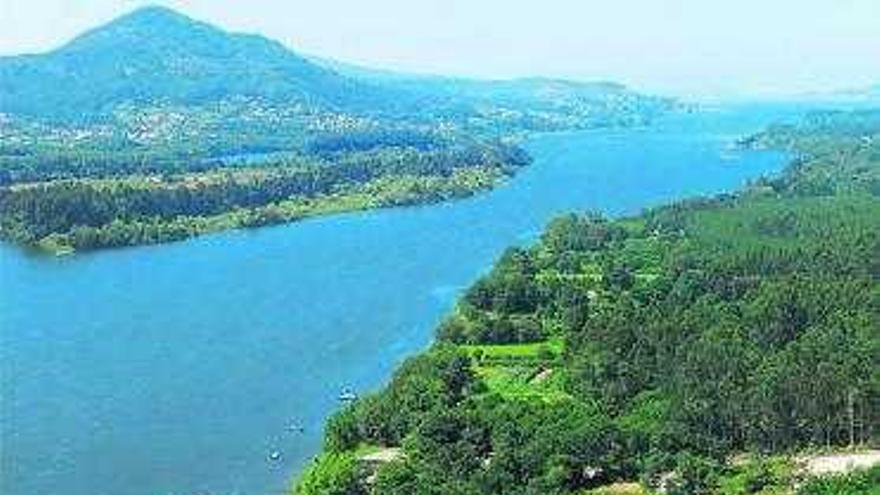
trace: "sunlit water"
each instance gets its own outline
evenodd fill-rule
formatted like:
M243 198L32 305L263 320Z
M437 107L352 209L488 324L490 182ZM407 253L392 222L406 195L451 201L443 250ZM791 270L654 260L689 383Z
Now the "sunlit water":
M375 389L388 379L396 363L429 345L434 328L462 288L475 280L509 244L530 242L551 217L565 211L591 209L619 216L675 198L735 189L747 179L780 170L785 160L779 153L731 151L730 142L783 115L780 109L749 108L676 117L651 128L542 136L526 145L536 161L506 185L488 194L449 204L342 215L271 228L223 233L167 245L133 248L56 258L29 254L10 246L0 246L0 363L2 374L2 493L6 495L64 495L266 494L286 491L291 479L319 449L322 423L337 408L339 391L348 386L360 392ZM268 459L277 450L280 460Z

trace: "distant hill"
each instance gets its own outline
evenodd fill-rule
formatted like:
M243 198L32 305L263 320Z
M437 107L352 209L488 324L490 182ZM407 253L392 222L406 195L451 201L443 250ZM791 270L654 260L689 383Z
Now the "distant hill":
M59 49L45 54L0 58L0 112L40 117L63 117L99 114L123 103L144 104L148 103L197 104L234 97L250 97L277 102L295 101L345 108L360 108L368 104L379 105L380 91L312 63L277 42L255 35L233 34L162 7L150 7L137 10L108 24L85 33Z
M813 91L791 95L785 98L792 101L816 104L827 104L852 106L852 108L868 108L880 105L880 83L869 85L846 87L830 90Z
M196 106L219 101L249 100L286 108L293 104L339 112L425 119L440 117L455 119L503 114L511 121L510 112L541 111L543 116L517 115L512 122L519 127L571 127L571 117L591 116L599 125L614 123L619 114L652 113L668 106L668 100L646 97L617 84L572 82L539 78L503 81L485 81L429 76L416 76L363 68L327 60L307 59L277 42L258 35L231 33L163 7L149 7L136 10L107 24L87 32L58 49L44 54L0 57L0 113L47 121L93 121L110 115L117 107ZM575 113L571 115L546 115L546 111Z
M836 93L840 96L847 97L865 102L876 104L880 104L880 83L869 86Z
M522 96L538 96L549 89L564 90L584 96L604 97L609 94L631 92L623 84L603 81L595 82L583 82L541 77L506 79L480 79L416 73L407 73L384 69L377 69L335 60L330 58L307 56L307 59L315 64L345 76L364 81L401 87L406 86L456 90L465 95L476 96L494 89L513 91Z
M441 107L485 105L499 105L525 107L543 107L560 108L588 104L607 104L608 102L640 98L642 103L669 104L670 100L659 98L651 98L639 94L619 83L601 81L597 82L585 82L539 77L491 80L486 80L427 74L410 74L381 69L376 69L319 57L308 57L312 62L342 75L373 84L420 96L423 101L427 99Z

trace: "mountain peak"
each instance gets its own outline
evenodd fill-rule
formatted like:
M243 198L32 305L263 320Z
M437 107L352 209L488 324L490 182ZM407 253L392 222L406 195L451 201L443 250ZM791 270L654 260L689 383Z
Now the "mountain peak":
M220 36L227 34L220 29L203 22L191 18L170 8L159 6L149 6L139 8L117 18L109 23L86 32L60 49L63 50L76 50L87 49L107 43L113 44L129 42L139 43L148 40L162 39L169 42L183 41L194 36L203 36L207 35Z
M194 105L240 97L276 102L302 102L313 105L358 107L375 92L333 72L312 64L278 42L258 35L232 33L164 7L151 6L135 10L79 36L55 51L39 55L0 60L0 86L4 93L0 99L0 111L33 115L82 116L105 114L121 104L166 104Z
M159 5L147 5L135 9L117 19L118 20L127 19L179 20L180 19L192 20L189 17L173 9Z
M167 7L156 5L151 5L138 8L120 16L103 27L106 28L113 27L129 27L133 26L138 27L142 26L147 27L178 26L207 26L207 24L196 20L178 11Z

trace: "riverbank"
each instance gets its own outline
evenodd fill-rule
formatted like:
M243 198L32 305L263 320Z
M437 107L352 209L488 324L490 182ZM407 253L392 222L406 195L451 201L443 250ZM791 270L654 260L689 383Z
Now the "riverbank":
M380 150L346 155L327 161L300 161L163 176L125 176L97 179L82 178L14 185L0 188L0 238L55 254L62 254L106 248L168 242L224 230L286 223L304 218L341 212L402 205L425 204L468 196L493 187L529 163L529 157L520 149L503 145L482 143L468 147L426 151L411 149Z
M42 252L58 256L96 249L172 242L221 231L277 225L320 216L402 206L424 205L464 198L498 186L508 177L498 169L481 168L454 172L450 177L430 176L426 177L406 176L376 179L363 185L347 187L335 193L279 201L263 206L248 208L237 208L231 211L211 216L181 216L166 220L154 219L119 221L115 220L102 228L74 227L70 233L48 235L36 241L35 247Z
M0 268L7 288L0 302L0 332L6 353L0 363L3 396L15 396L0 425L9 457L19 468L4 480L4 494L23 495L39 493L151 495L157 493L276 493L288 488L292 473L300 472L319 449L325 419L339 407L338 392L348 386L361 395L381 387L403 359L427 349L438 324L463 290L485 272L507 246L532 242L551 219L567 211L601 210L616 217L679 198L731 190L756 177L778 173L786 157L774 152L739 153L731 160L720 157L728 143L774 119L775 113L737 110L687 116L646 129L610 129L542 137L523 146L535 160L497 188L460 200L410 208L389 208L316 217L293 224L219 232L169 244L87 252L68 257L34 256L8 245L0 246ZM46 452L60 452L61 461L46 464ZM291 421L303 427L303 433L287 431ZM167 469L170 464L191 466L187 470ZM105 461L110 455L116 460L110 470ZM61 450L57 439L68 439Z
M599 215L568 215L551 222L534 246L508 249L490 272L467 290L437 332L438 341L428 351L403 363L384 389L353 404L329 420L325 435L325 452L294 491L302 495L318 494L308 487L325 486L348 493L576 493L612 482L642 479L651 487L677 493L728 493L722 485L731 454L752 450L779 453L816 445L871 444L877 439L871 425L877 383L870 371L877 360L876 312L871 295L877 288L872 258L880 229L878 112L827 113L804 124L776 129L800 156L780 177L759 179L737 193L677 202L628 218L609 220ZM320 463L364 444L404 450L402 457L379 468L368 484L356 472ZM848 421L839 421L845 404L849 404Z

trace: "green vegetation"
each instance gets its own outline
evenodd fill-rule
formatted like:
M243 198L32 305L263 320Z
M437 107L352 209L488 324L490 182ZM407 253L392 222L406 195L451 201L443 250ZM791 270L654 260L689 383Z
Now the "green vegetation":
M597 488L585 490L580 493L583 495L652 495L652 492L639 483L629 483L621 482L607 485Z
M58 253L111 247L172 241L213 231L286 222L309 216L379 207L429 203L467 196L492 187L530 161L523 151L510 143L510 134L532 127L475 125L470 116L448 122L422 116L423 122L410 122L406 116L387 119L317 109L279 108L254 100L198 106L124 107L113 113L114 123L49 125L0 115L0 234L0 238ZM626 125L625 121L602 123L591 119L592 125Z
M750 456L743 462L739 462L724 469L720 474L716 483L719 495L746 495L750 494L773 495L783 495L789 493L797 481L796 468L793 461L785 456L776 456L768 457L757 455L759 456Z
M119 178L58 180L43 183L14 185L0 190L0 236L24 244L34 245L56 252L171 241L222 229L259 226L290 221L316 215L372 208L434 202L466 196L489 188L529 161L520 150L499 145L473 146L467 149L424 152L408 149L363 152L340 158L338 163L295 161L271 167L215 169L207 172L164 176L128 176Z
M880 465L873 468L840 475L822 477L810 480L797 491L797 495L877 495L880 491Z
M880 201L875 179L880 173L880 113L825 113L798 127L781 128L751 139L750 144L776 142L798 152L800 157L780 178L760 180L738 194L686 201L651 210L638 217L612 221L597 215L569 215L552 222L536 246L507 250L490 273L473 285L438 331L438 342L428 351L403 363L385 389L361 399L332 418L326 431L326 454L343 455L364 444L403 448L404 456L379 467L374 477L361 477L357 489L371 494L524 494L643 493L662 488L668 494L788 494L799 480L787 453L813 448L877 443L880 420L880 379L875 368L880 359ZM800 494L877 493L876 468L865 473L798 484ZM746 451L760 453L732 463Z
M0 200L0 238L57 252L172 241L211 231L284 222L308 216L360 209L431 202L466 196L488 188L529 162L514 142L528 132L643 124L674 106L670 100L640 95L620 85L541 80L487 82L432 78L378 80L365 74L352 78L309 61L277 43L259 36L231 34L163 8L144 8L91 31L53 52L33 56L0 58Z
M360 474L356 456L352 453L329 453L323 455L314 461L302 478L296 489L298 493L305 495L349 495L366 494L365 490L361 487Z
M490 391L507 398L537 398L549 402L557 402L570 398L564 389L561 375L556 372L561 366L563 343L560 339L553 339L546 342L519 344L481 345L462 345L461 348L466 351L472 360L474 372Z

